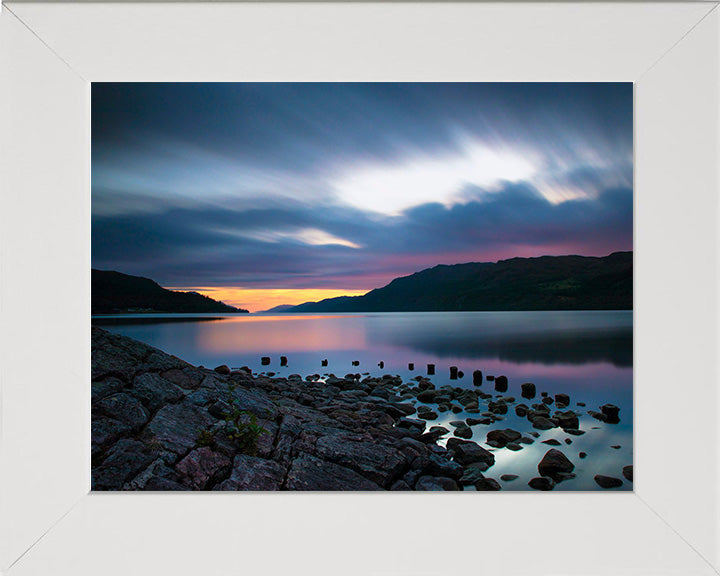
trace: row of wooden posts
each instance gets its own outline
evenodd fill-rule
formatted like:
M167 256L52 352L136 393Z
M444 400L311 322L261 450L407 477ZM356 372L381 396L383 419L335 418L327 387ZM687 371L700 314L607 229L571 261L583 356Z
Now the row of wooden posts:
M450 380L462 379L465 373L456 366L449 366L450 376ZM473 384L477 386L481 385L483 381L483 372L480 370L475 370L472 375L473 377ZM496 389L504 388L507 389L507 378L503 376L499 376L496 382ZM430 362L427 366L427 375L435 375L436 365ZM271 358L266 356L261 358L261 363L264 367L271 364ZM280 356L280 365L284 367L287 366L287 356ZM415 363L408 363L408 371L415 371ZM496 380L493 375L486 375L487 382ZM328 367L328 361L324 358L321 362L322 367ZM356 360L352 361L352 366L359 366L360 361ZM378 365L380 369L384 369L384 361L380 361Z

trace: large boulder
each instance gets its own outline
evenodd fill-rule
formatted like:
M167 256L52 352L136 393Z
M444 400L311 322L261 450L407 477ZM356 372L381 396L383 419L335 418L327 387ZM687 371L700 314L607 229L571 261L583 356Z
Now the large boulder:
M316 491L374 491L381 490L380 486L349 468L307 454L301 453L294 459L287 475L286 486L287 490Z
M252 456L240 454L236 456L232 464L232 469L229 477L214 489L223 491L275 491L280 489L284 478L285 468L276 462Z
M148 420L148 412L143 406L139 400L124 392L120 392L105 397L98 401L93 408L99 413L124 423L134 430L140 429Z
M556 449L549 449L546 453L538 465L538 470L541 476L546 476L554 478L556 481L564 474L569 474L574 470L574 466L570 460L560 451Z
M510 442L514 442L520 439L521 433L508 428L501 430L493 430L487 433L487 443L492 446L499 447L503 447Z
M184 478L182 483L194 490L204 490L212 482L217 480L229 470L232 462L225 455L215 452L208 447L202 447L192 451L176 465L175 470Z
M453 438L448 440L447 447L453 454L453 459L460 464L464 466L477 462L483 462L491 466L495 463L495 458L493 454L476 443L471 441L466 441Z
M196 444L201 431L205 430L216 420L204 409L186 402L176 404L169 404L160 409L146 427L144 433L149 439L158 442L166 449L178 454L184 454Z

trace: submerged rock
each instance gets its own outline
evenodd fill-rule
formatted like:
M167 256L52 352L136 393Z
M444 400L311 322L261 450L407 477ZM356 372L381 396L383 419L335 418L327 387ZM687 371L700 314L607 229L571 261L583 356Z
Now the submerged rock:
M628 481L633 482L633 465L623 466L622 473L623 475Z
M555 485L553 478L543 476L533 478L528 482L528 486L536 490L545 491L549 491L553 489Z
M618 478L601 475L595 475L594 478L595 481L601 488L606 489L614 488L622 486L623 482Z
M475 487L477 491L497 491L501 490L501 486L495 479L491 478L487 478L483 477L475 482Z

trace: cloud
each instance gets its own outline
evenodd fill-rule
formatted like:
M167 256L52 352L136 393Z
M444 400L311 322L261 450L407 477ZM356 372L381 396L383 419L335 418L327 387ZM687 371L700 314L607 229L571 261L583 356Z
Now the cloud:
M632 248L632 86L628 84L481 84L470 83L360 84L110 84L92 84L92 260L95 267L148 276L171 286L244 286L260 288L374 288L398 276L441 263L495 260L508 257L574 253L596 255Z

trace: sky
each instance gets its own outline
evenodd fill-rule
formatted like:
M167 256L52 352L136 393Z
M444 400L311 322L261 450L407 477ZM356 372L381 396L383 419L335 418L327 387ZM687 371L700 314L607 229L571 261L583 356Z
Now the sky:
M496 261L507 257L574 254L600 256L633 248L633 103L632 83L92 83L92 266L148 277L168 288L194 290L252 311L346 294L361 294L399 277L439 264Z

